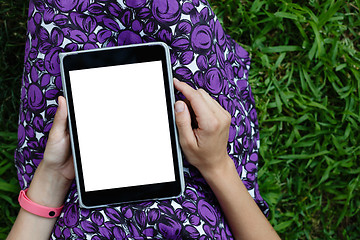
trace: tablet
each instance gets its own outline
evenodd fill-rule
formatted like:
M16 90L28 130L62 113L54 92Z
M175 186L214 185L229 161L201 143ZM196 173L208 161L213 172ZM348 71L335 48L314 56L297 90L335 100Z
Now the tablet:
M180 196L184 189L184 181L182 163L182 159L175 122L173 80L168 46L162 43L141 44L65 53L59 53L64 95L67 101L69 129L80 205L87 208L97 207L128 202L171 198Z

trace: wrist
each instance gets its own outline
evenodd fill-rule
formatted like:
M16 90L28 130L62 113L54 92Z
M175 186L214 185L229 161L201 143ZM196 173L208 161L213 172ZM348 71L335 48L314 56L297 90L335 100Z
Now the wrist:
M48 168L41 162L36 171L28 190L27 195L32 201L38 204L48 207L59 207L63 205L65 197L68 192L72 182L64 177Z
M235 190L233 186L236 186L236 190L241 196L245 197L249 197L251 198L237 171L234 162L228 155L218 167L205 171L201 171L201 173L204 178L217 197L225 193L225 195ZM241 202L241 200L238 201Z
M24 189L26 190L21 190L19 196L18 200L21 207L22 208L30 213L31 213L38 216L46 218L54 218L58 217L61 213L63 206L55 208L51 207L47 207L36 203L29 199L26 193L27 193L28 189Z
M206 181L211 181L211 180L220 178L224 176L228 176L229 174L233 174L234 170L236 171L235 166L231 158L227 155L223 157L224 158L220 161L217 162L220 163L215 166L199 169L199 170Z

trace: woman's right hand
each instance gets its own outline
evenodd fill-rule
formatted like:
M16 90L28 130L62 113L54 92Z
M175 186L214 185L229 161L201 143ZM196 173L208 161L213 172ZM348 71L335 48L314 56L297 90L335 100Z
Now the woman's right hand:
M182 149L189 163L195 166L203 175L206 179L206 174L224 167L229 164L233 164L227 153L227 146L229 134L229 129L231 121L231 117L229 113L207 93L202 89L195 90L187 84L174 79L174 85L187 99L194 113L198 127L194 129L192 127L189 106L182 101L177 101L175 104L176 122L179 133L179 138Z
M198 127L193 129L191 123L191 116L188 106L182 101L175 102L176 122L179 133L179 138L182 149L188 161L198 169L213 191L222 209L229 224L235 239L280 239L276 233L247 191L238 174L232 159L228 156L227 147L229 131L229 127L231 119L230 114L224 109L202 89L195 90L185 83L174 80L174 85L187 99L195 115Z

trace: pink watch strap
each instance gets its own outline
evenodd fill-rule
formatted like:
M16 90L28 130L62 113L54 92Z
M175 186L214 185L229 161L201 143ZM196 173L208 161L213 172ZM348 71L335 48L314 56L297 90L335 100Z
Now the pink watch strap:
M18 200L21 207L25 210L35 215L47 218L55 218L59 216L62 210L63 206L62 206L58 208L54 208L43 206L39 204L33 202L27 197L26 193L28 189L24 189L26 190L21 190L19 196Z

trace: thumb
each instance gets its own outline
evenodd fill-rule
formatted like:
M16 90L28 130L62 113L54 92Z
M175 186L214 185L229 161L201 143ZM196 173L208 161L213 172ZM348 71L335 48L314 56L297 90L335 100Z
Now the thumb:
M189 110L186 104L182 101L177 101L175 104L175 119L179 134L180 142L181 146L184 147L184 145L189 145L196 144L196 140L192 129L191 122L191 118Z
M60 134L66 131L67 127L67 110L66 101L64 97L60 96L58 98L58 105L59 103L55 116L52 128L51 130L56 132Z

